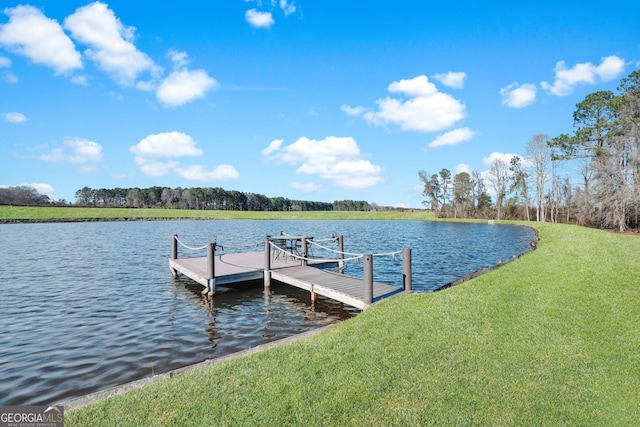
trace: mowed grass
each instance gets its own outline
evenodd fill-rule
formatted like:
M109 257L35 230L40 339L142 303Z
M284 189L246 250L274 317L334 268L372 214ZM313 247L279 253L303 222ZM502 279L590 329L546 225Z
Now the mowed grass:
M0 210L0 222L41 221L106 220L141 220L148 219L152 220L167 219L200 219L204 220L229 219L252 219L256 220L277 219L290 220L307 219L311 220L316 219L412 219L417 220L434 219L433 213L421 210L411 211L350 212L346 211L291 212L233 211L205 210L114 208L68 207L41 207L13 206L1 205Z
M537 250L494 271L456 287L436 293L399 296L386 301L320 335L243 358L182 375L101 402L66 414L67 426L216 425L310 425L335 426L451 425L632 426L640 424L640 238L565 225L537 224L541 239Z

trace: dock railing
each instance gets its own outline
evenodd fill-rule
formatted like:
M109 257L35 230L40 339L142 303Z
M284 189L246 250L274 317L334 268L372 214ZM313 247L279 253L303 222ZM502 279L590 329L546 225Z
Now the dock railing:
M309 258L309 244L337 254L337 259L321 259L324 261L337 263L342 269L347 261L363 259L363 288L364 302L369 305L373 303L374 275L374 257L402 255L402 285L404 292L412 292L412 271L411 248L405 248L401 250L392 252L375 254L371 253L350 253L344 251L344 240L342 235L320 240L315 240L311 237L289 235L282 232L276 236L267 236L264 242L264 264L263 268L265 289L269 288L271 283L272 260L276 258L272 252L283 256L285 260L289 257L299 261L302 265L306 266L310 260L316 261L320 258ZM216 280L215 261L217 248L225 249L214 241L200 247L189 247L179 240L177 234L172 234L171 260L178 260L178 244L189 250L207 250L206 263L206 289L201 293L211 295L215 293ZM338 250L320 244L326 242L337 242ZM171 266L171 271L174 278L178 277L178 271ZM250 245L255 246L259 244Z
M345 252L343 234L319 241L305 236L295 236L283 234L282 233L277 236L267 236L264 247L265 253L264 283L266 288L270 287L271 277L270 273L271 267L272 251L281 252L293 258L301 261L302 265L306 265L310 259L308 256L307 249L309 244L313 245L337 254L338 258L336 261L340 267L343 267L346 261L362 259L364 264L363 278L364 294L364 302L368 304L373 304L373 298L374 270L373 263L374 257L393 256L402 253L402 276L403 290L408 293L412 291L412 285L411 248L405 248L399 251L376 254L368 253L364 254ZM300 255L287 251L287 246L280 243L284 240L300 241L302 250ZM325 241L338 241L338 249L336 250L320 244ZM346 255L351 258L345 258Z

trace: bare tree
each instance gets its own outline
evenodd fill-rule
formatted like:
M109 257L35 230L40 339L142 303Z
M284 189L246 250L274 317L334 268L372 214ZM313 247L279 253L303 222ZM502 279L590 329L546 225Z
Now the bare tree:
M526 151L533 168L535 188L536 218L537 222L544 222L546 218L545 211L545 186L548 179L547 169L550 160L549 141L549 137L545 134L535 134L532 139L526 146Z
M494 191L496 195L496 201L497 219L501 219L502 215L502 205L506 196L509 177L509 165L503 160L499 158L496 158L491 165L488 174L488 180L491 187Z

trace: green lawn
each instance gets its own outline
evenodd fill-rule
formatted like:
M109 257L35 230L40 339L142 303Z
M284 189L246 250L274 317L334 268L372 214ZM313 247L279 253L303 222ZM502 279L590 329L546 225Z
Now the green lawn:
M318 336L236 360L188 373L66 414L67 426L126 425L313 425L358 426L381 425L539 425L632 426L640 424L640 238L571 226L538 224L541 240L537 251L464 284L441 292L394 297Z
M197 210L161 209L109 208L69 207L29 207L0 205L0 222L33 221L92 220L125 220L148 219L284 219L292 220L305 219L405 219L423 220L434 218L432 213L420 210L414 211L357 212L339 211L315 212L274 212Z

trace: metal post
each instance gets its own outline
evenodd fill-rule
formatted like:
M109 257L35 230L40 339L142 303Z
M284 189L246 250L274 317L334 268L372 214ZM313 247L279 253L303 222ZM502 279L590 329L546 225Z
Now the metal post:
M338 252L339 250L338 259L339 257L338 265L340 268L344 267L344 244L343 235L338 235Z
M270 288L271 274L270 269L271 271L271 257L270 238L266 238L264 245L264 271L263 275L264 285L265 290Z
M371 305L373 301L373 254L364 254L363 259L364 257L364 303Z
M178 257L178 235L173 233L172 238L171 259L175 261ZM170 270L173 278L176 279L178 276L178 271L170 266Z
M303 260L302 258L302 263L303 267L308 265L307 254L307 240L306 236L302 236L301 241L301 248Z
M212 242L207 244L207 277L209 285L208 290L209 295L215 294L215 249L216 243Z
M172 242L171 259L175 259L174 260L178 258L178 236L177 234L173 234L172 237Z
M404 288L405 292L412 292L412 262L411 257L412 255L411 248L404 248L402 257L403 259L403 276Z

